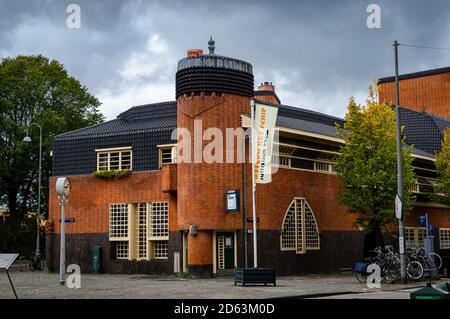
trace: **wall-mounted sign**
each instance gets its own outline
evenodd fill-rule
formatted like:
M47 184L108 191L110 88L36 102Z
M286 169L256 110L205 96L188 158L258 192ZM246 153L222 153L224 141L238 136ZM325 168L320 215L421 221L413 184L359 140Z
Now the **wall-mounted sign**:
M422 227L426 227L427 223L427 216L425 215L421 215L423 216L419 216L419 223Z
M239 212L240 210L240 191L238 190L227 190L226 193L226 211L229 212Z
M249 223L253 223L253 218L251 217L247 217L247 222ZM259 223L259 217L256 218L256 223Z
M75 222L75 218L66 218L64 219L65 223L71 222ZM61 222L61 220L58 221Z

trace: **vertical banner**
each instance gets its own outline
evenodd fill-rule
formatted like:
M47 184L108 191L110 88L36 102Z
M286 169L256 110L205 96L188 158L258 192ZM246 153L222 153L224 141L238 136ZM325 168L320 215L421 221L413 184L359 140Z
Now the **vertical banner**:
M254 155L253 162L254 160L254 175L256 183L264 184L272 181L271 174L272 176L272 160L273 142L278 109L276 106L271 106L255 102L255 115L253 123L253 131L255 135L254 141L255 145L253 145Z

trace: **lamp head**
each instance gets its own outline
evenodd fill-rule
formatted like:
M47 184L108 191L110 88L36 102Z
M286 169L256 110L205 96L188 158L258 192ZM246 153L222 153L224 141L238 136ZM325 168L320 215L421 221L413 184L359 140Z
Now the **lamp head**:
M32 140L28 135L24 137L23 142L30 143Z

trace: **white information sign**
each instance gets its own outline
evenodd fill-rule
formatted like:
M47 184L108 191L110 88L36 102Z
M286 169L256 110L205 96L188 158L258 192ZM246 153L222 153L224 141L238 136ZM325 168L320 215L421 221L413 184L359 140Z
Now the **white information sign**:
M399 250L400 254L403 254L404 252L404 237L399 237Z
M18 256L20 254L0 254L0 269L4 269L8 270L9 268Z
M395 211L397 219L402 219L402 201L397 193L395 201Z

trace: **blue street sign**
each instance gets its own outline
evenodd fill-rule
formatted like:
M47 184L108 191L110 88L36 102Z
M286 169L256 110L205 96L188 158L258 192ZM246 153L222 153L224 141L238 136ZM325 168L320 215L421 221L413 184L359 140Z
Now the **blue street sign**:
M65 223L71 222L75 222L75 218L66 218L64 219ZM61 222L61 220L58 221Z
M428 227L428 236L430 237L434 237L435 233L435 229L434 226L430 225Z
M421 216L419 216L419 223L422 227L426 227L427 222L426 218L427 219L425 215Z

